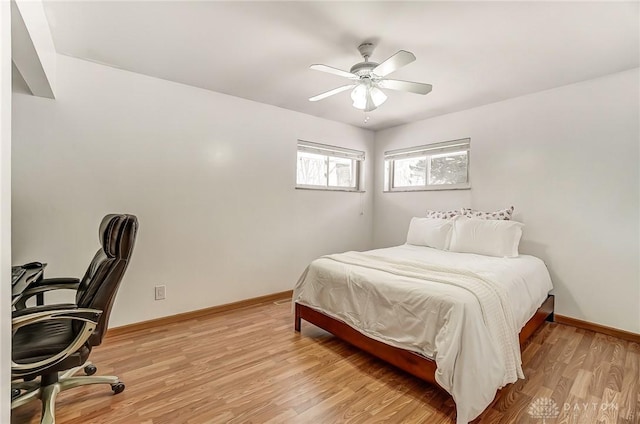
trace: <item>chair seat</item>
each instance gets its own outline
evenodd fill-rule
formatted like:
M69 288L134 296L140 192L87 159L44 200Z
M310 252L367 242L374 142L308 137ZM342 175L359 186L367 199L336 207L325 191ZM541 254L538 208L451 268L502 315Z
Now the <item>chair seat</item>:
M74 332L72 320L50 320L26 326L17 330L12 339L12 357L14 362L19 363L32 363L52 356L62 351L68 347L76 337L76 333ZM90 349L84 347L78 352L80 356L84 357L88 356ZM76 362L81 358L77 358L71 362ZM86 353L82 351L86 349Z

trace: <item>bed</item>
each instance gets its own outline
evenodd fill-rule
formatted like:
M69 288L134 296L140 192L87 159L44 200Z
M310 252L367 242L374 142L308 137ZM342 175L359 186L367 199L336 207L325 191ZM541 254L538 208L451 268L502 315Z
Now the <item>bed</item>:
M553 319L554 297L548 293L553 289L547 268L540 259L526 255L510 258L493 257L468 253L458 253L427 247L407 244L390 248L325 256L312 262L296 284L293 294L295 316L294 327L299 332L303 319L417 377L440 386L451 394L456 404L457 424L465 424L478 416L490 405L499 389L523 376L520 356L521 346L545 320Z

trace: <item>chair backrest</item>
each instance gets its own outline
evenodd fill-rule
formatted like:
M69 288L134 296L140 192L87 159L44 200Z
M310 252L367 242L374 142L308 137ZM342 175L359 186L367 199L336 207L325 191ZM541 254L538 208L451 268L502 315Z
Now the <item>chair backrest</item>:
M96 253L90 265L80 283L76 296L76 304L80 307L99 309L103 311L95 330L88 342L92 347L100 344L107 329L110 314L116 295L119 286L131 257L138 227L138 221L135 215L117 214L111 214L104 217L99 228L99 239L102 247Z

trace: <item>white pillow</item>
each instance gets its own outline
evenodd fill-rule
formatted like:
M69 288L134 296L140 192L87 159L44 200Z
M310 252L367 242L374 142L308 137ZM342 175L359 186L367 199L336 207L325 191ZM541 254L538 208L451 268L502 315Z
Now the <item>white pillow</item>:
M442 250L448 250L454 221L446 219L424 218L415 217L411 220L407 236L407 244L432 247Z
M453 220L453 230L449 250L456 252L472 253L490 256L505 257L518 257L518 248L522 233L523 224L515 221L499 220L471 219L463 217L458 217Z

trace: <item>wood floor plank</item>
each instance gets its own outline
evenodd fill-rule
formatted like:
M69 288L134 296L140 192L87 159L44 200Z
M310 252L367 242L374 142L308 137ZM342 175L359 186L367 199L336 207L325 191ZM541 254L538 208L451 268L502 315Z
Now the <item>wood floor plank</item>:
M640 414L640 410L636 410L636 402L639 394L640 376L640 353L630 349L626 356L622 387L620 394L620 400L618 421L630 422Z
M159 328L148 328L110 336L90 354L101 375L116 374L128 385L123 393L113 396L109 387L91 386L77 388L60 394L56 407L58 424L103 424L308 423L321 424L346 423L359 424L382 423L455 424L455 405L447 393L362 352L312 325L303 322L302 334L294 333L290 302L267 303L174 323ZM474 423L479 424L513 423L536 424L543 422L530 414L530 407L535 400L544 399L556 405L559 415L546 423L588 424L598 423L639 424L640 402L640 345L589 331L546 322L525 347L522 357L526 378L504 388L493 403ZM39 422L40 406L37 401L12 410L11 424L33 424Z
M619 408L620 400L620 393L612 390L608 388L605 388L600 408L598 408L598 413L596 418L596 422L600 423L609 424L613 424L617 423L618 419Z

